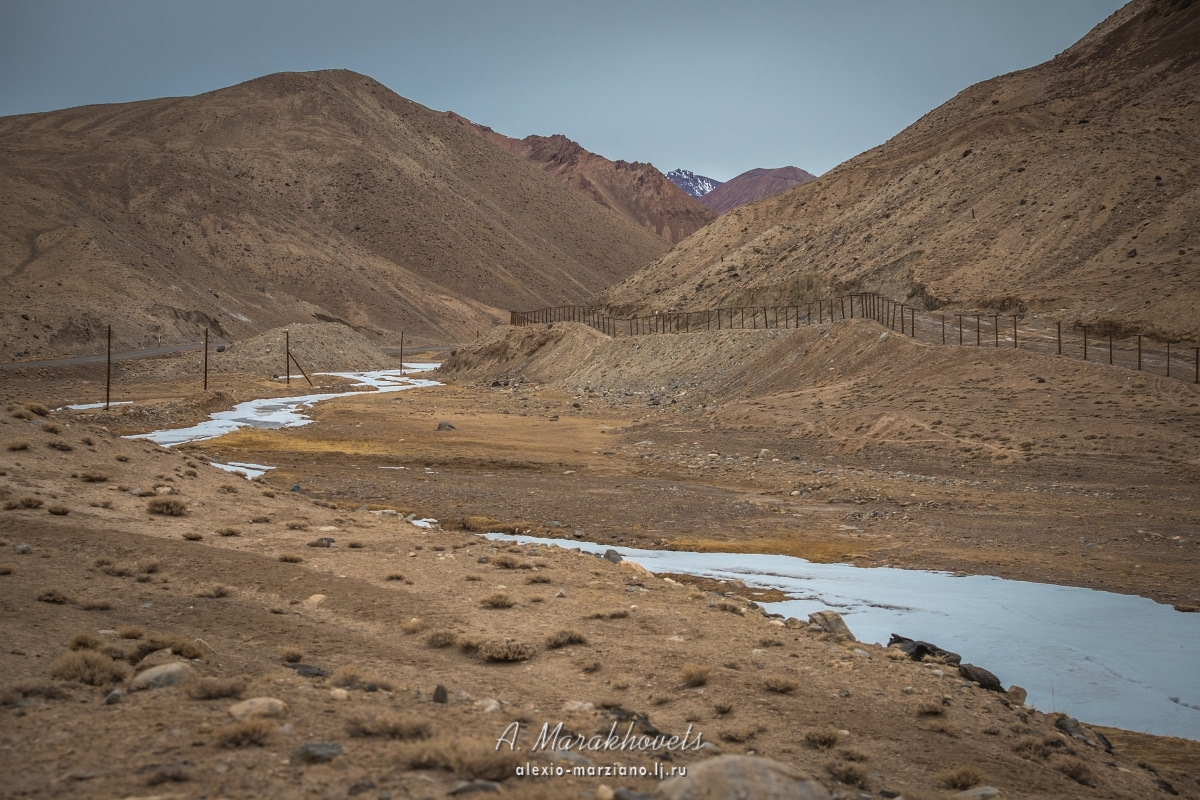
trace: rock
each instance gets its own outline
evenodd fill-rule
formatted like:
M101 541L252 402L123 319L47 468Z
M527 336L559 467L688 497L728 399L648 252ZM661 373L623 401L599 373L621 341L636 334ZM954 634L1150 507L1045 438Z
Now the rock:
M344 701L350 698L349 691L344 688L339 687L335 687L330 690L331 698L336 701Z
M436 430L439 431L447 431L456 429L456 427L451 423L447 421L442 421L438 423Z
M1014 705L1022 706L1026 704L1027 695L1027 691L1021 687L1014 685L1007 690L1007 699Z
M326 596L322 594L314 594L305 600L304 604L308 606L314 606L318 605L326 599Z
M312 542L309 546L320 548L328 548L332 547L335 541L332 537L320 537Z
M107 694L105 698L105 705L112 705L118 703L124 695L121 689L114 689Z
M184 683L191 679L193 672L190 666L181 662L175 662L152 667L137 674L132 680L130 686L131 690L150 690L164 688Z
M654 577L653 573L644 567L633 562L623 560L619 562L619 568L623 571L639 577Z
M844 636L851 640L857 641L838 613L831 610L822 610L809 615L809 622L820 627L825 632L834 634Z
M27 544L15 545L14 550L16 554L26 555L32 554L33 550L31 546Z
M618 551L610 548L605 551L603 558L611 563L618 564L622 561L622 557Z
M294 483L289 491L299 493L303 491L299 483Z
M438 684L434 689L432 697L433 702L444 704L448 703L448 690L444 685Z
M584 712L594 710L594 704L590 702L584 701L572 700L565 703L562 709L566 712Z
M564 598L567 596L564 589L560 589L555 595L556 598Z
M1177 611L1184 613L1195 613L1200 612L1200 606L1188 604L1184 604L1176 604L1172 607Z
M931 643L907 638L892 633L888 643L888 647L896 647L910 656L911 660L920 661L927 656L941 660L948 664L959 666L961 659L960 655L943 649Z
M294 665L284 665L287 667L295 670L300 677L313 678L328 677L330 673L326 670L318 666L305 664L298 664Z
M1072 737L1086 742L1087 738L1077 720L1065 715L1058 717L1055 721L1055 727Z
M312 742L302 746L292 753L291 760L293 764L322 764L330 762L344 753L341 745L335 742Z
M491 713L499 711L502 709L502 705L499 700L492 698L487 698L475 702L482 713Z
M801 629L807 627L807 624L798 619L793 617L789 617L783 622L786 629Z
M964 798L964 800L989 800L1000 797L1001 793L998 788L990 786L981 786L955 793L952 797L959 798Z
M227 346L223 345L219 345L215 348L217 353L221 353L225 352Z
M164 648L150 652L140 660L136 666L139 668L147 668L170 663L178 663L178 658L174 652L169 648Z
M983 668L968 663L966 664L960 664L958 668L960 675L987 690L1002 693L1004 690L998 678L991 672Z
M825 788L790 765L755 756L723 755L698 763L688 764L688 775L671 779L658 786L651 795L652 800L724 800L729 797L744 800L829 800L830 796Z
M889 333L885 331L879 336L878 341L883 342L887 341L890 337Z
M551 752L551 756L556 759L562 761L567 761L582 766L593 766L593 762L585 756L580 753L569 750L555 750Z
M238 720L254 717L280 717L285 715L288 710L287 704L277 698L267 697L256 697L239 702L228 709L229 714Z
M456 796L480 791L493 792L500 792L500 784L492 781L482 780L473 780L471 781L461 781L451 788L447 793Z

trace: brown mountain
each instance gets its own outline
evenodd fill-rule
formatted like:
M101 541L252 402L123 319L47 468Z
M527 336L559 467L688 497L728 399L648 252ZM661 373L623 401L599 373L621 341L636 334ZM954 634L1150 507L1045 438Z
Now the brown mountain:
M612 305L627 307L702 307L751 299L760 302L800 300L829 289L869 289L921 307L1026 307L1085 324L1191 339L1200 338L1200 165L1200 3L1166 0L1136 0L1112 15L1071 48L1042 65L971 86L884 144L849 161L809 184L726 214L646 269L604 295Z
M531 136L518 140L504 135L448 111L446 116L517 156L540 166L546 171L605 207L621 213L640 226L675 244L694 233L715 218L715 214L674 184L652 164L611 160L590 152L563 135Z
M700 202L715 212L719 214L734 208L768 198L816 179L814 175L794 166L772 169L753 169L743 173L724 183L700 198Z
M507 321L505 310L579 301L649 262L668 248L661 239L423 106L405 100L370 78L346 71L277 74L194 97L80 108L0 119L0 274L8 301L0 312L0 361L88 351L111 322L120 348L196 340L206 325L221 337L245 337L288 322L339 320L380 337L402 329L412 338L455 341L496 320Z

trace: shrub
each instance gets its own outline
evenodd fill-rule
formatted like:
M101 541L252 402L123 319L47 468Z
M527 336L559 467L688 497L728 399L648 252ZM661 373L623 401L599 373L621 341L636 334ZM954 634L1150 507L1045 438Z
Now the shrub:
M167 783L181 783L191 781L191 775L183 766L177 765L168 765L154 769L146 780L147 786L152 787L161 785Z
M94 650L77 650L62 654L52 662L49 669L51 676L64 680L73 681L95 686L103 686L122 681L127 677L129 670L128 666Z
M25 405L26 409L34 414L44 417L48 416L50 410L45 406L38 403L29 403Z
M48 433L55 434L61 433L62 429L60 426L52 422L45 422L40 426L42 430Z
M454 632L446 630L438 630L430 633L426 638L426 643L429 647L436 648L442 648L454 646L457 642L457 637Z
M764 682L764 688L772 692L782 694L789 694L799 688L799 684L794 680L785 676L780 676L776 675L767 677Z
M148 513L169 516L183 516L187 511L187 504L178 499L169 497L156 497L149 500L147 504Z
M587 644L585 635L573 629L561 629L547 637L546 645L550 649L555 649L574 644Z
M937 777L942 786L948 789L961 791L973 788L984 780L984 775L978 770L969 766L962 766L940 772Z
M286 523L286 528L290 530L306 530L308 526L307 522L300 520L291 520Z
M89 506L96 508L108 509L112 509L112 501L105 499L106 500L90 501Z
M223 537L233 537L240 536L242 532L238 529L233 527L223 527L216 530L217 535Z
M218 745L224 747L262 746L268 739L272 730L272 725L265 720L257 719L248 719L217 729L214 733L214 737Z
M400 627L403 633L410 635L415 634L424 629L424 622L419 618L414 617L402 623Z
M41 507L43 503L41 499L31 496L24 496L19 498L11 498L5 501L4 506L5 510L28 509L35 509Z
M46 443L49 448L65 452L73 451L73 446L66 442L61 440L53 440Z
M863 789L867 788L868 776L864 769L854 764L836 761L826 765L826 770L829 775L841 783Z
M303 652L296 648L285 648L280 651L279 658L286 663L298 663L303 657Z
M52 588L44 590L37 595L37 600L48 603L61 605L73 603L73 600L61 591L57 589Z
M353 666L343 666L334 672L330 679L330 684L334 686L349 689L361 689L365 691L391 690L392 686L389 682L372 673L361 670Z
M364 547L363 542L356 540L352 540L347 543L347 547L350 549L363 549Z
M250 518L250 524L259 524L268 523L271 521L271 517L266 515L261 515Z
M24 451L28 449L29 445L28 441L12 441L8 443L7 448L10 451Z
M124 639L142 639L146 634L145 630L139 626L133 625L120 626L116 629L119 636Z
M48 512L53 515L64 516L69 514L70 510L65 506L57 504L47 507Z
M747 726L741 727L725 728L718 730L718 737L724 741L738 743L743 743L748 741L756 735L758 731L757 727Z
M613 609L615 610L596 612L588 616L589 619L604 620L608 620L623 619L629 617L629 612L625 609Z
M515 603L508 595L502 592L496 592L480 600L480 604L486 608L497 609L504 609L513 607Z
M945 706L938 702L929 701L925 701L918 706L917 711L918 716L939 716L945 714Z
M201 598L212 598L214 599L227 597L229 594L229 589L223 585L217 584L211 584L196 590L195 596Z
M480 644L476 651L478 657L485 662L512 662L529 660L537 652L533 645L518 642L508 639L502 640L488 640Z
M158 559L150 558L137 563L136 567L139 572L148 575L158 573L161 567L161 563Z
M840 737L839 731L831 727L818 728L810 729L805 733L804 737L807 744L815 749L824 750L830 749L834 747L838 744Z
M1087 763L1081 759L1072 757L1060 761L1056 766L1058 770L1072 780L1082 785L1089 786L1094 786L1096 782L1095 777Z
M278 557L278 561L285 563L303 563L303 558L294 554L283 554Z
M201 541L203 538L202 534L194 531L187 531L182 534L182 538L188 541Z
M493 566L504 569L514 569L518 568L520 564L520 560L513 555L508 553L500 553L491 557L490 562Z
M430 728L429 724L417 718L386 710L374 714L360 713L353 716L347 721L346 729L349 736L364 737L380 737L401 740L412 740L425 739L430 736Z
M69 647L73 650L99 650L103 644L100 639L88 632L80 632L71 637L69 643Z
M245 681L239 678L204 677L189 683L188 694L192 699L201 700L207 700L239 697L245 689Z
M93 600L80 601L80 609L87 611L107 611L112 609L111 604L105 601Z
M407 746L400 754L400 762L412 769L440 769L449 771L460 777L476 780L502 781L513 775L517 766L522 763L522 753L495 748L495 742L484 739L465 739L456 736L444 735Z
M681 678L684 685L688 687L699 687L707 684L711 670L709 666L692 663L687 663L681 669Z
M81 481L96 483L101 482L105 482L109 480L109 475L103 472L97 471L86 471L80 474Z
M385 580L390 581L402 581L405 579L403 575L404 574L392 572L385 576Z
M552 582L550 577L543 574L534 574L526 577L525 582L527 584L548 584Z

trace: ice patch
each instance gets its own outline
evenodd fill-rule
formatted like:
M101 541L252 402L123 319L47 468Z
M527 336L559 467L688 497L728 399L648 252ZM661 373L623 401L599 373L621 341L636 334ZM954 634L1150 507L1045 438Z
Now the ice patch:
M417 519L411 520L411 524L419 528L430 529L437 524L438 520L431 518L427 518L425 519Z
M214 438L244 427L274 429L306 425L313 421L303 414L313 405L322 401L343 397L358 396L362 392L337 392L254 400L241 403L230 410L212 413L210 419L188 428L168 429L127 437L133 439L148 439L166 447ZM400 370L381 370L366 372L350 372L318 373L343 377L356 381L355 386L370 386L383 393L442 385L437 381L405 377Z
M103 408L107 405L103 402L98 403L76 404L69 405L55 409L56 411L69 410L89 410ZM112 406L132 404L133 401L118 401L107 404Z
M1155 734L1200 739L1200 669L1200 615L1181 613L1146 598L1081 588L939 572L812 563L798 558L774 555L661 551L614 547L623 557L657 573L671 572L742 581L756 587L780 589L792 599L761 605L769 612L806 619L809 613L826 608L837 610L860 641L886 643L891 633L933 642L998 675L1005 685L1017 684L1028 690L1028 703L1046 711L1059 710L1090 723ZM584 542L489 533L490 539L551 545L601 554L610 546Z
M274 469L276 467L242 462L230 462L227 464L209 461L210 466L227 472L244 474L247 480L251 480L262 475L267 471Z

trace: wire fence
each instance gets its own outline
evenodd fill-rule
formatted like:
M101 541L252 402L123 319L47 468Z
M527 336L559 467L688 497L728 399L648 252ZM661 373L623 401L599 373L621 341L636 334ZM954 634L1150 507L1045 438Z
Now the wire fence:
M618 317L584 306L572 305L509 313L512 326L524 326L557 322L580 322L612 337L654 335L726 330L789 329L855 318L870 319L893 331L922 342L939 345L1018 349L1155 373L1200 384L1200 347L1194 342L1153 340L1140 334L1117 334L1110 328L1095 330L1093 326L1070 323L1065 330L1061 321L1010 313L921 311L873 293L851 293L805 304L778 306L739 306L697 311L677 311Z

